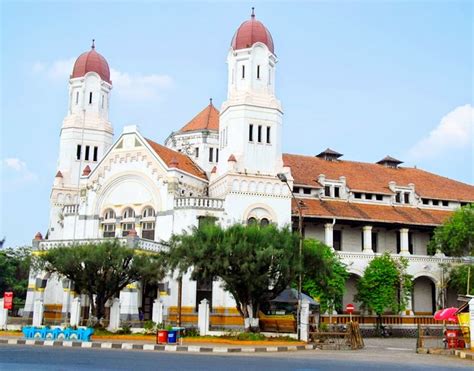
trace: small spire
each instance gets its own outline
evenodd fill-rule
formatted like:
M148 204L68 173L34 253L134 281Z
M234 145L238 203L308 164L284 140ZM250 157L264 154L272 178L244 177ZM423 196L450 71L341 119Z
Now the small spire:
M209 98L209 102L211 102L208 104L212 106L212 103L213 99L211 98Z
M95 49L95 39L92 39L92 43L91 48L94 49Z
M250 8L252 9L251 17L254 18L255 18L255 10L254 12L255 8L254 7Z

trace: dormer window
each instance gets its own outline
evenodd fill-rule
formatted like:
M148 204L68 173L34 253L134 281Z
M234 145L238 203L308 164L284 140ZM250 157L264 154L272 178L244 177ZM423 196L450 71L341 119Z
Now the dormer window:
M403 163L404 162L397 159L387 155L386 157L376 163L382 165L390 168L398 168L399 165Z
M329 186L325 186L324 189L324 194L326 197L330 197L331 195L331 187Z
M410 203L409 197L409 193L404 193L404 203L406 204Z
M339 198L340 196L340 187L334 187L334 196L335 198Z
M335 161L339 159L339 158L343 156L343 154L337 152L329 148L326 149L326 150L316 155L316 157L329 161Z

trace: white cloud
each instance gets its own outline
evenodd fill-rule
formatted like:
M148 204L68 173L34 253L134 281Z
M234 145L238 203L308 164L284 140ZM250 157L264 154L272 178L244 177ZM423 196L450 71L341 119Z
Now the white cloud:
M72 71L75 60L74 57L70 59L58 60L51 63L46 63L39 61L37 61L33 64L32 69L33 73L37 74L41 74L52 80L60 80L67 81Z
M129 100L150 100L159 99L163 92L173 86L173 80L170 75L162 74L131 74L111 68L111 78L114 89L114 94ZM46 63L39 61L35 62L32 66L32 72L38 75L42 75L51 80L58 81L67 81L72 71L75 60L75 58L58 60L50 63Z
M30 171L27 166L26 163L18 158L4 158L3 163L6 168L11 170L17 174L18 178L18 180L23 181L32 181L37 180L37 175Z
M173 84L173 80L170 76L165 74L133 75L113 69L111 69L111 77L112 83L117 94L127 99L140 100L158 99L163 91L169 89Z
M467 104L456 108L443 117L440 122L427 136L416 143L409 151L410 155L415 159L434 158L452 149L463 149L473 145L473 140L474 108L469 104Z

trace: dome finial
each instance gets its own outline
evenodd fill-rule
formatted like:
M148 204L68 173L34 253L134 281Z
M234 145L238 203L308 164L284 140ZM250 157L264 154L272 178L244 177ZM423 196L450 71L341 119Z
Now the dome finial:
M255 18L255 10L254 12L255 8L254 7L250 8L252 9L251 17L254 18Z
M92 39L92 42L91 49L95 49L95 39Z
M213 99L211 98L209 98L209 102L211 103L209 103L212 107L212 103Z

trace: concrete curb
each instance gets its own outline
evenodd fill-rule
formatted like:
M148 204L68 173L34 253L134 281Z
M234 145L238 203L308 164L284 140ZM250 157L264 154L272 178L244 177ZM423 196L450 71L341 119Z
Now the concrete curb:
M0 344L17 345L32 345L39 346L62 347L84 348L109 349L134 350L153 351L178 352L203 353L247 353L270 352L282 352L308 350L312 350L319 349L314 345L280 346L230 347L218 346L214 347L194 345L168 345L142 344L124 343L102 342L61 341L25 339L0 339Z
M462 359L474 360L474 353L470 352L468 352L460 350L456 350L455 353L456 356Z

